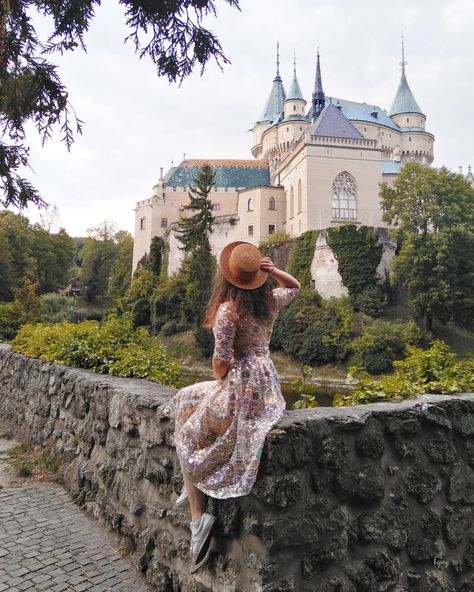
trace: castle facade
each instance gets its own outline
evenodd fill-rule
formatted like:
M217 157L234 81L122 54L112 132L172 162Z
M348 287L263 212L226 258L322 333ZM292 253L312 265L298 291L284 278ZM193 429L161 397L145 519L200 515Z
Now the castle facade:
M385 229L379 199L379 186L382 181L392 185L404 162L415 161L428 165L432 163L434 137L425 127L426 119L408 84L403 53L400 82L391 107L387 111L372 103L361 103L329 96L323 90L319 51L316 60L314 89L309 103L304 97L299 84L295 64L291 84L286 92L279 70L279 57L275 77L262 113L253 127L252 160L184 160L165 174L161 173L151 197L138 202L135 209L135 233L133 269L148 250L152 238L157 235L165 238L169 245L169 274L178 271L182 257L173 229L183 214L183 206L189 202L188 190L199 167L207 163L214 168L216 185L210 196L217 222L209 240L217 258L224 245L233 240L244 240L257 245L273 233L283 231L293 238L310 229L323 229L350 223ZM329 290L328 295L343 295L343 286L338 290Z

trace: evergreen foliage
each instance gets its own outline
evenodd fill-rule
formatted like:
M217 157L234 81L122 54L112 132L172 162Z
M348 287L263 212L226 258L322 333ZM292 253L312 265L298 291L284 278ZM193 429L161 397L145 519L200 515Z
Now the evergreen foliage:
M181 249L185 251L189 260L189 283L186 288L186 293L184 305L185 309L193 311L193 332L197 343L204 355L211 355L214 345L214 339L211 331L203 327L206 307L211 295L212 283L216 265L215 260L211 253L209 238L214 220L212 213L212 204L208 197L215 182L215 178L212 168L208 165L204 165L197 173L189 192L190 203L183 207L187 210L191 210L194 214L180 220L176 233L178 239L181 243Z
M30 202L40 205L46 205L39 193L20 173L28 164L29 150L25 142L27 128L30 123L34 125L44 144L57 128L68 151L72 145L75 133L81 133L81 125L69 103L67 90L61 81L56 67L46 59L46 55L55 52L62 53L80 48L86 50L84 37L94 18L98 0L81 0L70 2L24 0L20 2L4 1L0 3L0 134L0 187L3 197L0 201L5 207L9 205L24 207ZM144 0L120 0L125 6L125 21L131 32L125 40L131 41L140 57L148 56L155 65L158 76L165 76L172 82L181 81L199 65L202 73L208 61L213 57L219 65L228 63L217 37L203 26L204 19L216 14L215 0L190 1L186 0L148 2ZM47 18L50 29L47 42L42 42L32 23L37 12ZM232 7L239 8L238 0L224 0Z
M354 308L372 316L378 316L383 308L384 296L376 271L382 256L382 246L378 240L377 233L365 226L356 227L353 223L335 228L327 229L327 243L333 251L338 262L338 267L343 283L349 292Z
M301 285L302 289L311 288L311 263L313 259L317 240L319 234L319 230L312 230L303 233L293 241L290 257L288 263L288 272L292 275L297 278Z
M165 251L163 238L158 236L153 237L150 245L149 264L149 268L157 278L161 275L164 252Z

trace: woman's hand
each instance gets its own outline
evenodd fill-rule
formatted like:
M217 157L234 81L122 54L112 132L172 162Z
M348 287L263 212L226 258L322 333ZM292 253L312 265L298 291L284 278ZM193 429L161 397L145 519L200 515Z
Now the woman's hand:
M260 269L269 273L276 280L279 285L283 287L294 288L300 288L300 283L292 276L286 272L276 268L270 257L262 257L260 265Z
M264 271L269 272L270 274L274 272L275 266L270 257L263 257L260 264L260 269Z

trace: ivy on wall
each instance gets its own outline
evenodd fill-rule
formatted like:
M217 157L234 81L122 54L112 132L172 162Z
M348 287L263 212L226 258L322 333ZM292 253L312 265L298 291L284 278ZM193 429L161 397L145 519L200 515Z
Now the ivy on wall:
M293 241L291 252L288 263L288 272L292 275L297 278L303 288L311 288L311 265L314 255L317 239L319 234L319 230L312 230L303 233Z
M360 310L372 316L378 316L384 306L386 297L380 283L380 279L375 272L381 260L383 248L375 231L365 226L356 227L353 223L335 228L327 229L327 243L333 251L338 263L339 270L343 283L347 288L355 309Z

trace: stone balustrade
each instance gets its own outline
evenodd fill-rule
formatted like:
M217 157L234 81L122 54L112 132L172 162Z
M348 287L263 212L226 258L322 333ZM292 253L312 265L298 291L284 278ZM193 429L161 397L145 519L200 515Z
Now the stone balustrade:
M0 416L10 419L20 437L55 450L61 459L65 483L77 502L130 540L137 565L160 592L356 592L360 591L433 592L474 592L474 394L447 396L425 395L416 400L353 407L290 411L268 436L257 481L251 495L236 500L210 501L210 511L217 516L216 534L207 566L191 576L189 572L189 510L175 508L174 502L182 484L177 457L172 446L173 423L159 411L174 390L143 380L116 378L42 362L5 350L0 351Z

